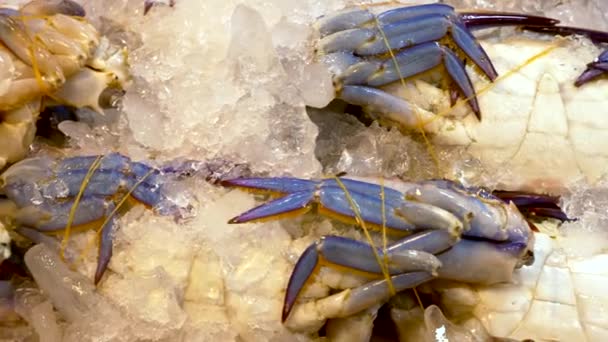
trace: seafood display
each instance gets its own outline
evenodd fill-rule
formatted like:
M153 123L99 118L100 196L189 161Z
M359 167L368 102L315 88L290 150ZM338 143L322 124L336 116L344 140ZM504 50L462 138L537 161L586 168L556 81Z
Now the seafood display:
M8 144L21 143L21 153L5 159L0 176L0 340L79 341L263 341L476 340L511 339L600 341L608 337L605 313L606 222L608 155L605 151L607 85L603 47L606 34L536 13L509 13L462 9L454 3L409 5L335 0L318 3L194 1L93 0L81 3L56 0L28 2L0 12L14 36L2 39L7 58L19 71L8 75L6 84L29 84L26 96L11 96L2 114L28 109L28 140L6 137ZM34 141L33 124L42 111L57 105L91 109L99 114L64 115L60 106L53 127L67 137L65 144L51 146L43 139ZM126 91L109 111L101 104L102 92L116 85ZM200 13L215 13L201 23ZM18 94L9 85L5 96Z

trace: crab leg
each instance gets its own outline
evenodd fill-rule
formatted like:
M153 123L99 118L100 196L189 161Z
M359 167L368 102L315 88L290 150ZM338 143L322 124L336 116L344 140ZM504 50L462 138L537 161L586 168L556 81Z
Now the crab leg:
M459 14L460 18L467 28L472 29L481 29L490 27L505 26L536 26L543 27L552 26L558 24L559 20L545 17L515 13L497 12L460 12Z
M289 315L299 294L312 274L323 261L350 269L381 276L382 271L371 246L366 243L351 239L335 236L326 236L307 248L298 261L290 278L285 297L282 320L285 321ZM386 260L390 276L404 275L396 278L395 290L400 291L418 285L421 279L428 280L436 276L441 264L433 254L444 251L454 245L459 239L443 231L427 231L415 234L387 247L385 255L382 249L377 250L380 260ZM341 310L342 314L347 315L357 312L379 302L390 295L384 280L363 286L360 291L373 291L373 296L351 296L343 303L345 307Z
M391 297L391 292L387 279L380 279L360 286L355 288L344 290L325 298L296 306L291 314L287 323L293 330L301 330L301 327L305 327L317 324L319 323L315 321L322 321L332 318L346 317L355 314L385 301ZM424 272L412 272L389 277L394 291L399 292L416 287L435 278L431 274ZM316 322L309 322L312 320Z
M494 195L506 202L513 202L524 215L530 214L529 215L552 218L562 221L572 221L576 219L569 218L565 212L558 205L560 199L556 196L532 194L518 191L494 191L493 194Z
M587 69L579 76L575 82L575 86L579 87L597 78L602 75L608 74L608 48L598 56L596 60L588 64Z
M398 8L381 13L377 17L380 27L388 41L388 45L375 27L374 14L366 10L358 9L340 12L335 15L320 18L316 25L323 38L320 42L321 49L326 53L338 51L350 51L354 50L356 55L375 55L385 53L391 50L401 49L427 42L440 40L449 33L453 40L478 67L492 80L496 78L497 74L484 50L476 41L467 28L514 25L545 26L555 25L558 21L550 18L508 13L466 13L458 14L453 7L443 4L427 4Z
M363 61L351 66L341 74L339 78L345 85L338 97L355 104L364 103L363 99L374 99L358 88L354 90L348 89L349 84L360 84L377 87L389 84L398 80L402 77L407 78L423 73L441 64L444 65L452 81L457 87L461 95L468 100L471 108L478 118L480 118L480 110L473 86L464 68L463 64L451 50L435 42L428 42L402 51L395 55L395 59L389 58L382 63ZM385 101L373 101L374 107L385 113L394 113L397 108L393 105L394 101ZM407 103L394 95L386 94L400 100ZM407 111L404 107L401 112Z
M382 275L382 270L370 245L361 241L335 236L325 236L308 247L300 257L290 278L286 293L283 310L283 322L287 318L299 294L317 267L325 261L328 263L359 271L376 275ZM441 264L435 256L431 253L445 249L455 242L454 238L444 232L436 231L422 234L428 235L432 234L441 236L445 245L437 247L438 242L434 240L429 253L423 249L415 250L409 248L407 239L387 248L386 255L382 249L377 250L379 258L387 262L389 275L395 275L418 271L423 271L434 276ZM420 240L419 234L411 239Z
M44 233L56 233L64 230L69 221L69 209L75 204L71 201L58 205L49 205L45 206L47 210L31 207L22 209L17 218L24 227L16 230L21 234L35 241L45 241L39 234ZM82 199L78 204L72 223L75 226L85 225L96 221L98 222L112 214L114 206L108 203L105 199L94 197ZM101 279L112 256L112 243L113 233L118 224L116 214L105 221L101 228L98 251L98 260L93 283L97 284ZM100 212L100 208L106 209ZM32 227L32 230L26 227Z
M462 232L463 226L456 216L442 209L420 202L405 201L401 192L375 184L349 179L340 179L340 184L336 179L313 180L306 180L294 178L241 178L222 182L223 186L239 187L260 192L268 192L287 195L261 205L231 219L229 223L241 223L278 217L289 214L299 214L309 211L315 204L319 212L346 222L353 223L357 215L353 209L353 205L358 209L361 219L374 227L380 227L384 226L394 233L400 234L428 229L435 229L447 231L456 236Z
M370 10L357 8L322 17L315 24L321 36L318 47L320 58L333 74L336 87L336 97L349 103L361 106L371 113L378 113L386 119L399 123L405 128L418 128L422 125L426 131L433 132L437 125L430 125L433 114L427 113L414 113L408 102L384 89L376 89L401 79L420 74L443 64L450 77L450 99L453 106L459 95L467 100L474 114L481 120L480 109L472 83L466 73L465 64L468 58L493 82L498 75L487 54L471 33L471 29L495 26L522 25L541 27L555 25L559 21L549 18L509 13L457 13L453 7L443 4L427 4L393 9L376 15ZM452 43L443 45L448 37ZM452 51L454 44L460 52Z
M113 236L115 229L118 225L117 216L113 215L104 225L101 230L99 238L98 253L98 259L97 266L95 271L94 280L94 284L98 284L106 270L109 263L111 259L113 252L113 246L112 242Z

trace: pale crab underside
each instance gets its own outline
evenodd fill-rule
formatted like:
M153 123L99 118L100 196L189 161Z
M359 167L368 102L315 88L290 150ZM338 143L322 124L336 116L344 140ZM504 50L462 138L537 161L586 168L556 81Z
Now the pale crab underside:
M0 153L0 169L24 157L35 136L37 120L41 111L50 104L62 104L77 107L89 107L101 113L99 102L101 93L109 86L125 87L125 52L110 46L106 38L101 37L95 28L84 19L85 12L81 6L69 0L59 0L47 1L35 0L26 3L20 8L8 7L4 5L0 7L0 63L3 71L0 75L0 143L3 147Z

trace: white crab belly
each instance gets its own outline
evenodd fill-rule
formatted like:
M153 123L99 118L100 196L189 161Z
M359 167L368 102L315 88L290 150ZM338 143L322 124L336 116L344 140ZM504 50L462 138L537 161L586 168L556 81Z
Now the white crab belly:
M527 189L535 191L562 189L578 179L594 184L608 171L608 96L608 80L601 79L578 88L573 85L574 81L599 52L598 48L583 40L558 40L546 41L522 37L513 37L500 42L488 41L482 42L500 76L492 85L478 76L473 69L469 69L476 87L482 113L481 123L472 114L459 121L448 120L434 140L436 144L465 146L467 151L481 160L487 169L496 171L499 186L515 189Z

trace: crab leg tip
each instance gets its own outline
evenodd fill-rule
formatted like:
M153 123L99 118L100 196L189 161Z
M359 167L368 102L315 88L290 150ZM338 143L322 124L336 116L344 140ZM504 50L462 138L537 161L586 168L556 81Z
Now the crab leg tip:
M117 224L117 219L113 216L102 228L100 239L98 255L98 262L95 273L94 278L94 284L97 285L101 280L107 268L112 256L113 252L112 239L113 231Z
M317 248L317 242L309 246L300 257L289 280L288 286L286 291L282 313L282 322L285 322L292 310L298 296L309 278L317 266L319 261L319 254Z
M461 19L468 28L478 28L502 26L512 26L514 25L519 26L523 25L540 27L553 26L559 23L561 21L555 19L546 17L523 14L503 12L461 12L459 14Z
M229 223L243 223L283 216L281 215L296 214L307 209L313 200L314 195L312 192L305 191L293 193L288 195L266 203L252 209L230 220Z

